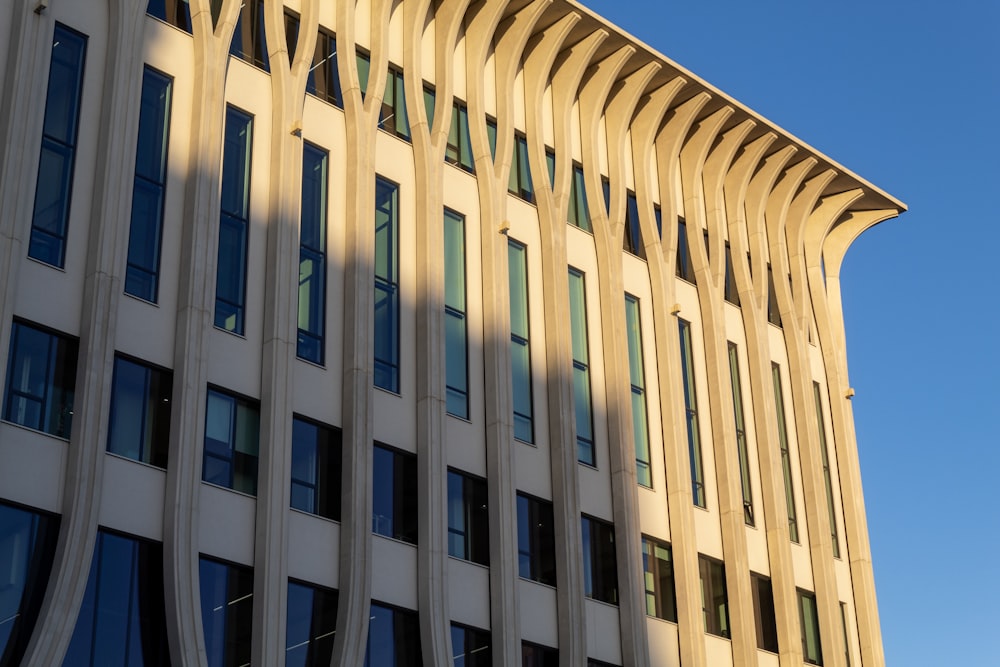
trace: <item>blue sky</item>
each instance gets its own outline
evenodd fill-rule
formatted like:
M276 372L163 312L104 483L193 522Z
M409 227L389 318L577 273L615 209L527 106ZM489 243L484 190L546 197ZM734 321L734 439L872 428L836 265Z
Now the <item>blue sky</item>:
M1000 465L1000 342L1000 297L993 272L1000 257L1000 3L993 0L909 0L767 1L725 0L581 0L587 6L757 112L908 204L911 210L864 233L850 250L841 273L853 400L887 665L905 667L996 664L995 634L1000 623L1000 500L995 492Z

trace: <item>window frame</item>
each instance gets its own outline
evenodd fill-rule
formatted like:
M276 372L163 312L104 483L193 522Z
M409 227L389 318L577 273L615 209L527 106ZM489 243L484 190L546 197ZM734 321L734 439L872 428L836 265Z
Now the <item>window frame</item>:
M454 468L448 468L447 475L448 503L448 554L452 557L489 567L490 557L488 498L487 480Z
M214 385L209 385L206 394L206 405L202 473L202 482L221 488L256 497L259 471L259 402ZM218 454L209 450L210 444L209 428L212 417L210 408L212 396L228 400L232 406L227 443L212 437L211 440L223 444L229 452L229 458L224 457L222 451L219 447ZM209 458L224 462L227 466L227 479L225 483L206 478L208 466L206 464ZM249 428L250 432L242 431L243 436L251 437L257 442L242 445L253 448L254 452L240 451L238 442L241 438L241 421L243 428Z
M270 74L270 65L266 37L264 0L242 0L242 2L233 31L233 36L229 47L228 54L252 66ZM246 37L251 43L248 51L243 44ZM239 46L236 45L239 38Z
M753 600L757 648L774 653L779 653L779 648L776 616L773 595L773 586L769 577L750 571L751 587Z
M337 522L341 522L342 467L342 430L298 414L293 414L292 453L290 475L290 487L289 504L290 508ZM304 456L307 461L311 459L311 467L307 463L304 467L309 469L315 481L296 475L296 460L304 453L302 448L311 446L314 450ZM296 424L301 424L305 427L315 429L316 439L314 443L304 443L297 437ZM308 501L297 500L296 495L297 488L312 494Z
M8 352L3 409L3 421L66 440L71 437L77 371L79 356L77 339L44 326L14 317L12 322ZM37 395L31 392L32 387L24 387L25 383L34 384L40 379L31 377L33 360L41 357L23 358L30 350L18 352L21 328L46 337L42 393ZM27 408L24 404L15 409L15 401L19 400L38 404L38 414L31 424L24 413ZM14 375L19 366L22 388L14 389ZM22 412L20 417L15 414L15 410Z
M412 136L406 104L405 94L404 75L402 67L389 62L386 83L386 87L384 91L377 124L377 128L382 130L407 142L412 142Z
M199 554L199 584L201 604L201 617L208 667L220 667L231 664L249 664L252 632L254 572L253 568L231 562L204 554ZM206 568L212 567L225 568L225 581L220 584L217 580L207 581ZM206 610L214 614L222 611L221 628L214 622L210 628ZM208 593L221 587L222 604L216 604ZM222 631L218 643L212 640ZM238 652L234 657L230 652L234 649Z
M452 647L452 658L454 666L469 667L490 667L492 663L491 649L492 645L492 631L478 628L453 621L450 625L450 632ZM462 654L457 653L456 639L460 640L462 645ZM471 657L485 650L486 654L481 657ZM456 633L460 633L460 637L456 637Z
M166 470L168 463L170 421L172 394L172 371L133 357L116 352L114 358L106 449L108 453ZM129 364L145 371L142 401L141 429L142 433L137 456L133 456L127 451L123 451L116 437L116 428L121 376L120 364ZM160 390L153 395L150 386L158 386Z
M672 546L668 543L642 533L641 538L646 615L675 623L678 621L676 599L676 584L673 566ZM668 558L665 562L657 553L657 548L667 551ZM664 583L669 580L669 590L665 590ZM669 567L665 568L663 562L668 563Z
M642 233L636 193L631 190L626 190L626 207L624 223L623 244L623 250L628 253L643 260L647 259Z
M372 628L378 626L374 622L378 620L375 607L391 614L392 626L390 634L392 638L392 667L419 667L422 663L422 659L418 612L372 599L370 603L370 618L367 643L364 661L362 667L387 667L388 663L383 661L373 662L371 654L372 640ZM401 629L396 626L402 619L407 625ZM408 642L415 639L416 646L411 646ZM384 641L380 646L387 646Z
M583 166L574 160L572 166L569 199L569 205L567 211L567 223L593 235L593 230L587 197Z
M675 276L691 284L696 284L696 278L689 243L687 236L687 226L686 219L682 216L678 216L677 221L677 227L678 231L677 240L677 246L675 260Z
M699 553L699 576L701 584L705 632L712 635L731 639L731 624L729 615L725 565L723 561Z
M518 560L519 578L536 582L547 586L556 587L558 577L555 554L554 513L552 502L517 490L516 503L518 538Z
M401 391L400 334L401 303L400 296L400 256L399 247L400 225L400 185L376 174L375 195L376 199L375 212L374 285L375 295L373 313L373 371L375 387L398 395ZM384 235L380 237L380 211L386 214ZM384 197L389 210L381 210L379 201ZM385 306L380 310L380 294L384 294ZM384 275L380 275L380 266L384 266ZM380 311L385 319L380 325Z
M727 345L731 385L731 392L734 409L735 429L738 459L740 468L740 476L745 525L755 527L755 515L750 464L742 387L742 379L740 374L738 345L731 341L727 341Z
M792 469L791 448L788 436L787 419L781 375L781 368L778 363L772 361L771 365L776 417L779 442L779 446L785 490L786 507L790 540L796 544L800 543L798 524L797 504Z
M515 129L510 173L508 181L508 192L528 203L535 204L534 186L530 168L529 152L526 135Z
M419 518L417 510L418 487L417 472L417 458L415 454L398 449L376 440L373 444L373 474L372 533L384 537L417 546ZM392 491L387 508L385 502L378 502L386 485L380 485L378 481L387 482ZM375 458L379 457L391 456L392 467L388 474ZM392 514L376 514L383 506ZM385 453L379 455L379 450Z
M799 612L800 625L802 633L802 645L803 663L822 666L823 660L822 640L820 632L819 611L816 594L801 588L796 588ZM811 614L807 607L807 603L811 604Z
M613 523L583 513L581 517L581 534L583 553L584 594L587 598L618 606L619 600L615 528Z
M252 182L252 167L254 116L228 103L226 107L225 133L222 167L218 253L216 265L216 280L214 322L214 328L241 336L245 333L247 278L249 259L249 240L251 211L249 194ZM233 248L237 253L235 267L231 266L231 259L224 256L227 251L223 241L227 234L232 234ZM235 157L228 150L244 131L246 138L240 141L244 155ZM233 159L237 160L241 181L228 186L227 175L237 173L232 164ZM229 132L232 122L241 121L243 130L230 137ZM240 210L226 210L229 198L241 200L237 205ZM236 275L237 281L235 285L224 284L221 278L227 275ZM236 188L231 197L228 193L230 188ZM246 159L239 163L241 157Z
M467 420L470 416L470 396L468 338L466 242L465 216L446 207L443 214L445 287L444 293L445 339L446 412L450 415ZM453 239L449 232L455 230L449 227L449 221L457 226L458 239ZM452 340L452 326L461 334L457 339Z
M696 507L707 508L707 495L697 402L697 389L694 365L693 340L693 327L691 322L678 317L681 353L681 368L683 381L685 418L687 430L693 502Z
M589 334L586 282L586 277L584 272L570 265L568 269L570 317L571 334L575 422L576 427L577 461L591 467L597 468L596 449L596 437L593 415L593 385L590 371ZM579 299L573 298L579 293ZM580 396L585 390L586 396Z
M527 246L512 237L508 237L508 262L509 296L511 331L511 359L513 430L513 435L516 440L530 444L534 444L533 384L530 339L530 281L527 251ZM519 273L523 275L523 286L515 286L515 273L511 268L514 262L513 257L518 257ZM519 312L515 319L515 309ZM519 370L518 363L524 365ZM518 408L527 408L527 412Z
M300 580L289 578L287 582L287 599L285 624L286 634L286 646L285 650L286 664L292 663L288 658L290 651L305 649L305 657L302 662L307 667L326 667L331 664L336 627L336 620L339 602L339 590ZM308 615L309 629L305 632L309 637L305 642L297 641L291 645L299 636L298 628L292 632L292 614L302 610L294 610L293 600L297 597L293 593L294 588L311 593ZM321 622L325 627L317 629L313 626Z
M323 367L325 362L327 303L327 237L329 194L329 152L317 145L303 140L303 159L299 237L299 267L297 313L297 334L296 357ZM322 171L318 181L319 191L315 193L308 192L306 175L310 169ZM307 316L304 328L303 309L304 301L306 305ZM315 216L307 216L307 198L309 206ZM308 275L312 278L303 278L309 265ZM312 289L318 285L318 297ZM311 165L307 160L317 160ZM307 220L309 229L307 234Z
M646 488L653 489L653 480L650 451L651 447L647 400L645 386L645 376L641 310L640 298L625 292L626 335L628 346L631 394L631 404L636 461L637 483Z
M840 560L841 554L834 489L833 485L831 464L823 409L822 390L819 382L813 380L813 389L819 439L819 446L824 477L825 490L828 507L832 546L834 557Z

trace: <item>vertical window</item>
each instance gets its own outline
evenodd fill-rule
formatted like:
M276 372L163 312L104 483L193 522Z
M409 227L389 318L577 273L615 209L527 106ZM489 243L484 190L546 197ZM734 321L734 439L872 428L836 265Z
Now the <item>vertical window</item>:
M638 483L647 487L652 487L649 434L644 378L644 365L640 316L638 298L625 293L626 329L628 344L634 440Z
M751 583L756 624L757 647L774 653L779 651L772 585L770 579L764 576L751 572Z
M250 664L252 633L253 587L253 571L249 568L225 563L202 556L200 560L200 592L203 628L208 667L239 667Z
M378 127L391 133L405 140L409 141L411 137L407 114L404 89L403 71L390 64L378 123Z
M511 352L514 435L516 439L529 443L533 443L533 416L528 304L528 284L526 247L510 238L508 245L509 290L511 329Z
M489 527L487 497L487 484L485 480L450 470L448 470L448 551L450 556L474 562L485 566L489 566Z
M740 306L740 298L738 289L735 278L731 247L729 241L725 242L725 270L724 297L726 301L736 306Z
M611 190L610 185L610 180L607 176L601 175L601 181L605 207L605 212L610 217Z
M190 14L190 0L149 0L147 10L147 14L159 19L184 31L190 34L192 31L192 26Z
M572 335L573 376L578 459L582 463L592 466L596 465L594 446L591 386L589 368L589 354L587 316L584 274L570 266L569 271L570 320Z
M534 191L530 171L527 141L525 136L519 133L515 133L514 151L512 156L511 171L509 176L508 191L526 201L534 202Z
M15 321L12 327L4 407L4 420L62 438L69 438L73 413L74 388L77 362L77 342L62 335L46 331L25 323Z
M366 95L370 73L370 56L359 49L356 52L356 64L358 71L360 89L363 101Z
M445 208L444 215L445 290L446 380L446 407L449 414L465 419L469 418L468 373L468 343L466 303L465 217Z
M547 647L522 641L522 667L558 667L559 663L558 650L554 648Z
M703 464L700 437L700 430L697 411L697 402L693 363L693 355L691 326L689 322L679 318L679 328L686 421L691 472L693 501L696 506L706 507Z
M498 130L496 120L487 116L486 122L488 139L491 151L491 159L495 160L496 156L497 134Z
M413 544L417 544L417 481L416 456L375 444L373 460L373 508L372 529L374 533Z
M0 501L0 593L0 663L13 666L19 664L29 642L50 575L58 533L59 518L13 506Z
M815 594L803 590L797 589L800 613L800 619L802 630L802 646L804 662L808 664L823 665L817 604Z
M669 545L648 537L642 536L642 547L645 595L646 599L646 614L666 620L676 622L677 617L674 580L671 549Z
M223 158L215 314L215 326L242 336L245 326L245 301L249 223L249 192L252 138L252 117L232 107L227 106Z
M790 539L798 544L799 539L790 454L780 369L778 364L772 362L772 375L776 407L777 425L785 490L786 504L788 516Z
M231 44L229 53L269 73L269 60L265 34L265 21L264 0L243 0Z
M842 624L844 648L845 652L845 663L846 667L851 667L851 646L849 638L846 605L844 602L840 602L839 605Z
M705 629L707 633L723 637L730 637L730 633L725 572L725 567L722 562L699 554L699 570L702 593L703 610Z
M69 665L166 667L170 664L166 630L162 549L160 544L123 536L99 530L85 593L72 637L63 664Z
M662 241L662 210L660 204L654 204L654 217L658 236Z
M422 663L418 617L417 613L388 607L372 601L370 609L369 631L366 655L363 667L421 667Z
M375 194L375 247L374 355L374 386L396 393L400 391L399 366L399 258L398 233L399 189L397 185L377 176Z
M625 225L623 241L623 249L627 252L646 260L646 253L642 238L639 216L637 200L635 193L627 191Z
M583 170L581 165L574 163L571 184L568 213L568 223L588 232L592 232L589 209L587 201Z
M456 165L469 172L474 174L474 165L471 144L467 107L455 100L452 109L452 113L445 155L446 162ZM428 116L430 123L433 118L433 105Z
M768 322L782 328L782 323L779 306L776 295L773 273L769 262L767 269L768 271Z
M753 499L752 493L743 401L739 365L738 349L736 344L728 341L728 352L735 420L736 440L740 470L740 474L745 523L750 526L755 526Z
M819 442L824 478L832 542L833 554L837 559L841 556L835 506L832 477L821 395L821 390L819 382L813 382L813 389L819 436Z
M133 194L125 284L125 293L156 303L158 295L158 283L166 178L166 165L172 89L172 79L146 66L143 75Z
M617 571L614 528L612 524L584 515L581 520L582 534L585 595L593 599L612 604L618 604Z
M115 359L111 400L107 451L134 460L166 469L168 455L172 382L171 373L117 355Z
M550 187L554 189L556 168L556 161L554 149L546 147L545 152L546 165L550 183Z
M334 35L320 28L317 40L316 47L306 86L306 91L322 100L339 107L343 107L343 98L338 69L336 40Z
M676 276L688 282L695 283L695 274L687 236L686 220L682 217L678 217L678 227L677 248L675 272Z
M492 661L490 632L452 623L451 632L453 663L454 667L491 667Z
M203 470L203 481L251 495L256 495L259 439L259 409L245 400L213 389L208 389L207 399Z
M306 142L303 146L302 195L300 229L300 251L298 297L298 323L297 356L317 364L324 364L325 307L326 299L326 249L328 158L327 152Z
M296 509L340 522L341 512L342 437L340 429L323 426L315 422L296 416L293 420L290 506Z
M338 592L334 590L301 583L290 580L288 586L285 666L290 667L329 667L332 661L336 624L338 600Z
M423 96L425 111L428 121L429 126L432 126L435 113L436 103L436 94L435 89L425 82L423 88ZM448 161L447 151L446 153L446 161ZM451 140L451 136L449 136L449 141ZM457 138L455 144L457 147Z
M556 575L554 549L554 524L553 511L551 502L518 493L517 504L519 576L528 579L552 586L556 586Z
M87 37L56 22L54 32L43 122L43 131L28 256L61 269L64 265L67 233L82 93L84 65Z

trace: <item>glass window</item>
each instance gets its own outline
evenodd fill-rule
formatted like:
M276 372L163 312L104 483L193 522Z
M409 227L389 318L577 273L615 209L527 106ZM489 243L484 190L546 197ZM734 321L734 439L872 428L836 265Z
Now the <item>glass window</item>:
M340 429L331 428L297 416L293 419L291 488L290 507L340 522L341 514L342 437Z
M508 186L509 192L529 202L534 202L534 191L530 171L527 141L525 136L520 133L515 133L515 140Z
M302 194L300 226L300 252L298 294L298 323L297 356L317 364L323 364L325 355L326 253L328 157L327 152L305 141L303 147Z
M800 619L802 630L802 646L804 662L808 664L823 665L817 604L815 594L804 590L797 589L800 613Z
M389 65L386 86L381 106L378 127L391 133L405 140L409 141L411 137L406 106L404 90L404 82L402 70L393 65Z
M491 151L491 159L495 160L496 156L497 136L497 123L495 119L487 117L486 121L488 140Z
M468 341L466 304L465 217L445 208L444 216L445 292L445 335L447 410L449 414L465 419L469 417Z
M200 560L200 592L203 628L208 667L243 667L250 664L252 633L253 589L253 569L226 563L202 556Z
M842 624L844 648L845 652L845 663L846 667L851 667L852 662L851 659L851 644L849 639L846 603L840 601L839 605Z
M733 305L740 306L740 300L739 293L735 278L731 247L729 241L725 242L725 273L724 296L725 300Z
M508 248L509 289L511 327L511 350L514 435L516 439L529 443L533 443L533 414L528 305L528 285L526 247L513 239L509 239Z
M166 629L162 548L160 544L99 530L85 593L72 637L63 664L75 667L89 665L96 667L168 667L170 663Z
M785 491L786 505L788 517L790 539L794 542L799 543L799 537L790 452L788 438L780 368L778 364L772 362L772 376L776 409L778 435Z
M628 191L626 201L626 210L625 225L623 241L623 249L627 252L646 260L646 254L641 232L637 199L635 193Z
M556 165L554 149L546 147L545 151L546 165L550 183L550 187L554 189L555 181Z
M334 590L289 580L288 590L285 667L327 667L331 664L335 637L338 600L338 592Z
M833 552L836 559L841 557L836 515L832 475L826 434L821 388L819 382L813 382L813 389L819 437L819 443L824 475L825 488L828 507L828 515L830 526Z
M12 326L4 407L4 420L63 438L70 438L77 359L77 342L62 335L50 332L16 320Z
M190 0L149 0L147 8L147 14L159 19L188 33L192 33L192 24L190 14Z
M227 107L225 129L222 174L219 240L216 283L215 326L234 333L242 335L244 331L249 221L249 193L252 140L252 117L232 107Z
M676 276L688 282L695 283L695 274L687 236L686 220L682 217L678 217L678 229L677 248L675 272Z
M490 632L452 623L451 628L451 633L454 667L492 667L492 653Z
M610 181L607 176L601 175L601 182L606 214L610 217L611 192L610 185Z
M172 90L172 79L146 66L143 75L133 194L124 292L151 302L157 302L163 214L165 195L167 148Z
M554 523L552 502L517 493L517 511L519 570L520 577L552 586L556 585Z
M743 401L739 365L738 349L736 343L728 342L729 369L730 371L735 420L736 439L740 469L740 474L745 523L750 526L755 526L754 509L751 484Z
M757 647L774 653L779 651L772 586L770 579L762 575L751 572L751 582L756 624Z
M257 406L244 399L209 388L207 395L205 437L203 467L203 481L252 495L256 495L259 439L259 415Z
M782 323L779 304L777 300L774 281L773 273L770 263L768 265L768 322L782 328Z
M474 173L474 163L473 159L467 107L462 103L455 101L452 108L452 113L445 155L445 161L458 166L470 173ZM433 118L433 105L428 113L429 123Z
M585 286L584 274L571 266L568 270L570 306L570 322L572 337L574 398L578 460L582 463L596 467L593 422L591 388L589 365L589 351Z
M679 318L679 328L686 420L691 472L693 501L696 506L706 507L705 487L700 436L700 428L698 420L696 390L694 374L691 323Z
M662 210L660 204L654 204L654 214L655 222L658 236L662 241Z
M554 648L545 647L527 642L522 642L522 667L558 667L559 663L558 650Z
M626 322L626 333L628 344L634 441L638 484L648 487L652 487L649 434L644 379L644 366L639 301L636 297L626 293L625 298Z
M131 459L163 468L167 466L169 439L172 381L172 373L117 355L115 359L111 400L107 451Z
M322 100L339 107L343 108L343 98L338 68L336 38L332 33L320 28L316 44L315 51L306 86L306 91Z
M417 544L417 480L416 459L414 455L376 444L374 448L373 465L373 506L372 529L374 533L413 544Z
M677 617L671 547L667 544L643 535L642 542L644 581L647 615L670 621L677 622Z
M725 574L725 567L722 562L699 554L699 570L702 593L703 613L706 633L722 637L730 637L730 632Z
M448 470L448 550L450 556L471 561L483 565L489 566L489 527L487 485L486 480L455 471Z
M422 661L418 616L416 612L393 608L372 602L371 606L366 656L363 667L421 667Z
M41 148L28 253L29 257L60 268L64 265L67 233L78 130L87 37L57 22L54 31L43 124Z
M229 53L269 73L269 60L265 34L265 19L264 0L243 0L232 39Z
M374 333L374 386L396 393L400 391L399 366L399 258L398 233L399 189L397 185L377 176L375 196L375 272Z
M365 99L370 73L370 56L359 48L356 52L356 64L358 71L360 89L363 101Z
M617 573L614 527L609 523L584 515L581 520L582 534L585 595L593 599L612 604L618 604Z
M59 518L0 502L0 665L19 665L29 642L50 575L58 533Z
M571 184L568 213L568 223L588 232L592 232L584 179L583 168L579 163L574 163Z

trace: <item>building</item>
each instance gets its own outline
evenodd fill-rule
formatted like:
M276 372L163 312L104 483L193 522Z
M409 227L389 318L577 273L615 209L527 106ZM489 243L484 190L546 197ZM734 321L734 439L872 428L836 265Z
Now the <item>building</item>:
M0 368L4 369L0 456L0 651L3 665L417 665L620 665L880 667L884 663L852 419L838 276L844 252L861 231L904 210L904 205L571 0L174 0L91 0L0 0L0 147Z

